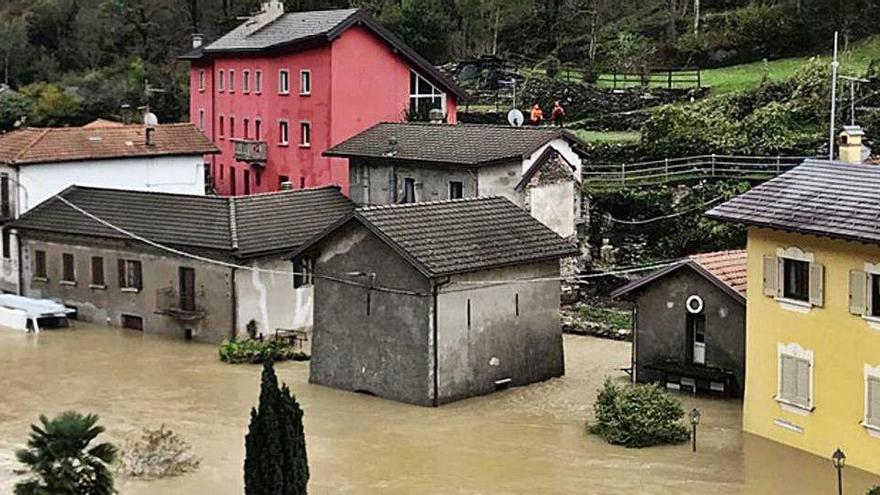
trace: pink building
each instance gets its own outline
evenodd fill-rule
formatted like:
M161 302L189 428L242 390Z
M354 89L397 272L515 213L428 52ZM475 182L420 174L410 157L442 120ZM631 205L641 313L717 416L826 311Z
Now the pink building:
M203 46L194 36L194 50L180 58L190 61L190 120L203 130L222 152L207 158L215 190L225 196L275 191L287 180L297 189L338 183L347 194L349 175L346 160L321 156L324 151L379 122L405 120L409 111L424 116L430 108L442 109L449 123L455 122L457 102L465 93L368 14L358 9L285 13L282 1L263 2L263 11L214 42Z

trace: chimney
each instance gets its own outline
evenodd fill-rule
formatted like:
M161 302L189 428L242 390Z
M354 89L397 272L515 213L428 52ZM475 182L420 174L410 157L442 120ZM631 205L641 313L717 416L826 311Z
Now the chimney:
M865 134L863 130L860 126L852 125L844 126L842 131L838 134L838 159L843 162L860 164L864 162L864 148L862 141Z
M284 191L288 191L293 190L293 185L291 181L285 181L280 184L279 189L279 190Z
M192 48L195 49L200 48L203 44L204 39L204 35L201 33L194 33L191 35L192 41Z
M152 137L153 132L154 134L155 128L148 126L146 127L145 128L145 142L146 146L150 147L154 146L154 145Z
M388 142L388 151L383 155L386 157L395 157L398 153L398 142L396 136L390 136Z
M261 10L257 15L253 16L247 26L248 34L252 34L281 17L285 12L284 2L281 0L269 0L261 2Z
M429 110L429 119L430 123L435 124L444 124L445 117L441 109L435 109L437 108Z

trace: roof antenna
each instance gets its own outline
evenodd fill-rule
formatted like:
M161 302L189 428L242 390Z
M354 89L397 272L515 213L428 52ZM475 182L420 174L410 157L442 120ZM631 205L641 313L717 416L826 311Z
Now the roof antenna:
M831 64L832 68L831 104L829 140L829 161L834 161L835 130L836 118L836 100L837 78L837 73L839 65L838 58L838 32L835 30L834 37L833 59Z

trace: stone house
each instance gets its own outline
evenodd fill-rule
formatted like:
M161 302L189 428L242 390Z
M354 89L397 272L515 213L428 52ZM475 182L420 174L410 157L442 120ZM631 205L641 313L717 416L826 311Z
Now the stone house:
M346 390L363 392L411 404L435 406L509 386L519 386L561 376L564 369L560 314L560 258L576 254L578 249L503 197L483 197L445 201L360 208L299 250L294 260L315 265L315 303L310 382Z
M127 125L102 119L82 127L60 128L27 128L0 135L0 227L72 185L200 195L205 195L205 172L204 156L219 151L203 133L191 124L167 124L148 127L141 125ZM0 267L0 291L19 293L19 266L17 240L4 228L2 241Z
M745 381L746 254L743 249L693 255L680 262L656 271L615 291L611 296L634 301L632 369L633 380L642 383L656 383L671 389L695 392L699 391L742 398Z
M572 133L556 127L518 127L487 125L424 123L387 123L378 124L326 151L324 155L349 159L350 198L359 205L381 205L488 196L502 196L525 209L565 239L574 237L585 222L588 209L582 206L581 179L583 142Z
M22 279L23 295L51 299L76 309L78 319L150 332L213 342L244 335L252 320L260 333L269 334L278 329L310 329L312 315L313 291L310 267L300 267L296 276L289 255L299 246L349 213L354 205L334 186L233 198L104 189L72 186L57 196L42 203L11 224L21 238Z

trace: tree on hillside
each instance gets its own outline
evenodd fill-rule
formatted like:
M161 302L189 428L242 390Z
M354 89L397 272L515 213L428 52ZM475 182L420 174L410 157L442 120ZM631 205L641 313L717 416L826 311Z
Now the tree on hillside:
M102 443L89 447L95 438L104 432L104 428L97 425L98 417L92 414L84 416L75 412L65 412L51 420L43 415L39 417L41 425L32 425L30 437L27 443L28 448L17 451L16 456L19 461L27 466L31 474L30 478L16 484L14 491L16 495L73 494L102 495L115 494L113 478L109 466L116 458L117 450L111 443Z
M304 431L302 421L303 412L287 386L279 387L273 363L267 360L263 367L260 398L258 407L252 409L249 431L245 438L246 454L244 466L245 495L306 495L309 475Z

